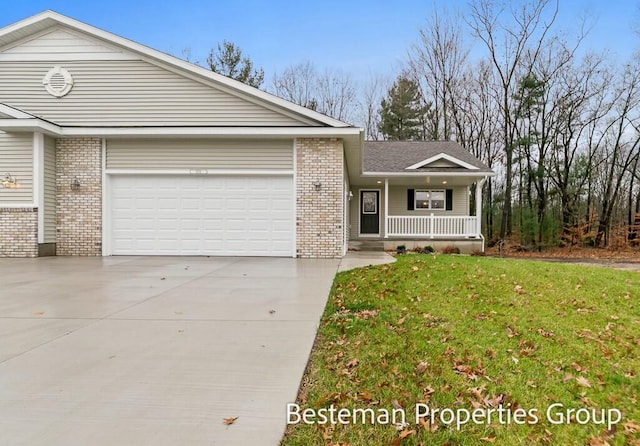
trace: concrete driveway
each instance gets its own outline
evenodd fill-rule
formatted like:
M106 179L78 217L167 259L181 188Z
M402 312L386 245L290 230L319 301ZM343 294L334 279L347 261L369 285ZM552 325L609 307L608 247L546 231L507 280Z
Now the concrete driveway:
M94 446L105 445L277 445L285 428L285 404L294 400L339 261L262 258L148 257L75 258L52 257L35 259L0 259L0 445ZM234 424L225 426L223 418L238 417Z

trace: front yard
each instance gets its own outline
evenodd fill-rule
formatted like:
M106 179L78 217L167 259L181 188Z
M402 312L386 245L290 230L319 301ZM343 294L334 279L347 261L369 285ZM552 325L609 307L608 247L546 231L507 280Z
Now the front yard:
M640 273L598 268L521 260L439 255L406 255L393 264L350 271L337 275L296 405L288 409L289 428L282 445L414 445L539 444L572 445L640 444L640 307Z

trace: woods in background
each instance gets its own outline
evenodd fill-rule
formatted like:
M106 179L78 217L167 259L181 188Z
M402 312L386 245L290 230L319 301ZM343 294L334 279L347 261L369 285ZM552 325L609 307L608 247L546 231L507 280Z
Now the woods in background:
M320 71L310 62L294 64L273 76L267 90L286 99L364 128L368 139L411 140L456 140L498 173L484 185L483 230L489 242L509 240L531 249L562 245L616 246L640 244L640 64L637 57L625 62L608 60L606 55L582 47L587 27L585 23L569 38L556 26L559 0L500 2L489 0L473 0L465 13L449 14L434 10L418 34L415 45L408 49L398 48L398 54L408 50L405 64L394 80L374 73L366 85L358 87L350 74L328 69ZM630 29L630 38L637 38Z

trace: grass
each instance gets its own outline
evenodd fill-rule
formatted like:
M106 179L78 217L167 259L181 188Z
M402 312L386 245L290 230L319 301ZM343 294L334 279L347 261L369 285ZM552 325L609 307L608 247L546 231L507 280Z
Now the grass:
M382 418L373 423L341 424L290 424L282 445L473 445L480 444L521 445L538 444L569 445L640 444L640 306L640 273L522 260L440 255L406 255L393 264L354 270L337 275L297 401L303 411L324 408L371 409L376 418L395 409L406 414L406 424L398 426ZM463 411L497 411L491 421L469 422L457 429L450 417L415 420L415 408L420 402L440 411L448 408L463 417ZM621 410L622 419L609 430L602 417L616 418L612 408ZM507 421L519 408L530 416L519 418L525 425ZM555 403L549 418L561 422L559 413L564 413L564 424L552 424L545 411ZM566 409L582 409L578 416L566 415Z

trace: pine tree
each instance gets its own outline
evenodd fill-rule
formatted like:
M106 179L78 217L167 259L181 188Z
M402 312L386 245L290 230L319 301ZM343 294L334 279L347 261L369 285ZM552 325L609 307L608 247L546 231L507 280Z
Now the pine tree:
M417 82L405 74L401 74L388 91L387 98L383 99L381 103L379 129L386 140L424 140L430 132L426 129L427 117L430 107L424 100Z
M264 80L264 70L261 68L254 68L252 60L248 57L243 57L242 50L233 43L225 40L217 45L217 50L211 50L207 59L207 64L212 71L239 81L254 87L259 88Z

